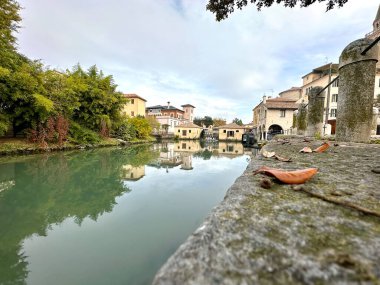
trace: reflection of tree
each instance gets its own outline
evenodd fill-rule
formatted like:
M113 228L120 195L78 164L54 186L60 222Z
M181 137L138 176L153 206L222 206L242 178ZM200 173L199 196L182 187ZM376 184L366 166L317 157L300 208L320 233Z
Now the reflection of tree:
M208 160L212 157L213 153L207 149L205 149L205 150L197 152L192 155L195 157L200 157L204 159L204 160Z
M0 198L0 284L24 284L27 274L25 257L21 251L22 241L33 234L46 235L50 225L60 223L69 217L73 217L79 226L86 217L96 220L104 213L111 211L116 203L115 198L125 192L129 191L120 178L123 164L128 164L136 166L143 165L158 156L149 150L149 146L144 146L125 149L100 149L93 151L38 156L34 159L23 162L15 162L15 185L9 190L2 192Z

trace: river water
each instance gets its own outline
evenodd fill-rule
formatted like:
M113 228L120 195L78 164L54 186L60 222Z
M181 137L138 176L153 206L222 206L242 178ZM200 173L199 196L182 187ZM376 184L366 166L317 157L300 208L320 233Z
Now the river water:
M168 143L120 148L111 148L16 157L5 157L0 159L0 284L146 284L150 284L156 272L185 239L199 226L214 206L222 200L226 191L247 166L249 159L241 144L225 143L203 146L196 142L183 141L176 143Z

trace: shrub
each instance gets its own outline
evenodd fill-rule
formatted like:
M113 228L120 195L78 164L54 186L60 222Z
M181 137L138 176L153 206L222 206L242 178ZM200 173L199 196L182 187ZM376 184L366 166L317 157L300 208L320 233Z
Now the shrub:
M91 144L100 142L100 138L98 134L95 132L78 124L78 123L71 121L70 123L69 134L69 138L70 142L77 144L87 143L91 143Z

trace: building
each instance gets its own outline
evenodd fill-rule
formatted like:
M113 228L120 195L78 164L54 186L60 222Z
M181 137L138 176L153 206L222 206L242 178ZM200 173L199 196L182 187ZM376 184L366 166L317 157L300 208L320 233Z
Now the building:
M184 112L184 119L192 123L194 119L194 108L195 108L194 106L189 104L187 104L180 106L183 108Z
M193 119L194 113L193 109L196 108L189 104L183 105L184 110L182 110L170 105L170 102L166 102L169 103L165 106L159 105L148 107L145 110L145 116L153 116L157 120L160 125L160 131L166 133L175 134L175 127L186 123L190 123L189 119Z
M236 141L241 141L243 135L245 131L245 127L243 126L239 126L239 125L235 123L231 123L226 125L225 125L217 128L219 133L219 140L222 141L227 141L231 140Z
M203 128L190 122L189 123L185 123L174 127L174 134L180 138L178 139L199 139L203 130Z
M298 109L298 104L296 99L291 99L279 97L275 98L266 98L266 96L263 96L263 100L253 109L253 125L256 130L258 139L263 140L270 139L273 135L286 133L292 128L293 122L293 115L294 111Z
M125 115L132 117L141 116L145 117L146 100L138 95L136 94L124 94L124 97L128 99L128 101L122 110L122 114Z
M339 64L329 63L314 69L309 73L302 77L303 82L302 89L302 99L306 104L308 101L308 97L310 90L314 87L325 87L339 75L338 72ZM335 134L336 119L337 113L338 90L339 84L339 78L325 91L325 101L324 106L325 110L324 121L326 122L327 117L327 123L331 125L331 133ZM328 112L326 113L327 108Z

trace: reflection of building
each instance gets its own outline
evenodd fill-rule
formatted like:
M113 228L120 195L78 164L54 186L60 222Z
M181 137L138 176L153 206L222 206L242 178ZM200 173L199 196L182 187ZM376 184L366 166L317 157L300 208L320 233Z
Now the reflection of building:
M145 166L141 166L135 167L131 165L123 165L122 168L122 179L127 180L136 181L140 179L144 176L145 176Z
M128 99L128 101L124 107L122 111L122 114L132 117L141 116L145 117L145 106L146 100L136 94L124 94L124 97Z
M235 123L231 123L226 125L218 127L219 133L219 140L222 141L232 140L235 141L241 141L243 135L245 131L245 127L244 126L240 126Z
M183 154L182 157L182 162L181 169L186 170L191 170L193 169L192 164L192 155L190 154Z
M239 143L219 142L218 151L219 154L239 155L245 154L244 153L244 148L242 144L240 143Z
M200 141L182 141L180 142L176 142L174 145L174 150L180 152L197 152L201 150L202 150L202 148L199 142Z
M186 123L176 126L174 129L174 134L180 138L181 139L199 139L202 131L203 130L200 126L196 125L193 123Z

